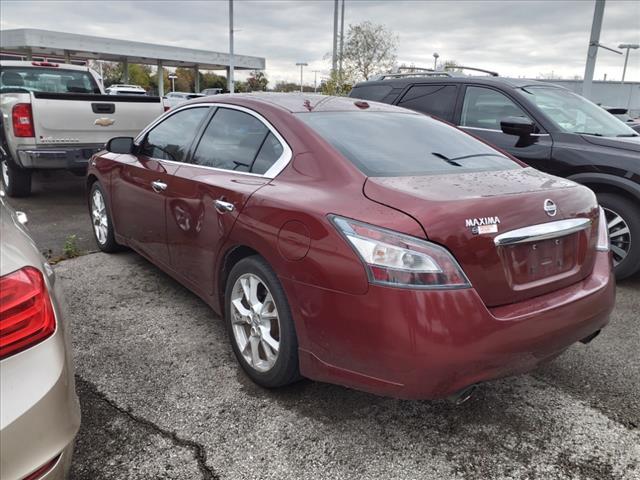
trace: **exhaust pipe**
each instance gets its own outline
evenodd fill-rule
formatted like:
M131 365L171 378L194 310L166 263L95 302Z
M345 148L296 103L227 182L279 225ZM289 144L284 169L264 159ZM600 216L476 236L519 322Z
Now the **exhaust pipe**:
M471 399L478 386L477 384L474 384L464 388L451 396L447 397L447 400L457 406L461 405Z
M601 330L598 330L596 331L590 335L580 340L581 343L583 344L587 344L589 343L601 333Z

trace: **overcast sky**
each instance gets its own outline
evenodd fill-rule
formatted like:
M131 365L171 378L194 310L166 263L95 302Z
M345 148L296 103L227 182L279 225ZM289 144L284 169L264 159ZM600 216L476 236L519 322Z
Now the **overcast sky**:
M535 77L552 73L568 78L583 74L595 0L479 1L384 1L346 0L345 27L367 20L385 25L399 37L398 62L420 66L433 66L433 51L440 53L441 60L455 60L459 63L499 71L502 75ZM0 28L5 29L30 27L228 52L228 0L208 1L58 1L0 0ZM235 53L266 57L269 81L287 80L299 81L295 63L301 61L310 63L304 83L313 83L313 70L321 70L321 75L328 73L329 61L322 59L332 49L333 0L301 1L235 0ZM621 43L640 43L640 0L607 0L601 37L601 44L614 47ZM621 79L624 56L601 49L598 53L595 78ZM640 50L631 51L626 80L640 81Z

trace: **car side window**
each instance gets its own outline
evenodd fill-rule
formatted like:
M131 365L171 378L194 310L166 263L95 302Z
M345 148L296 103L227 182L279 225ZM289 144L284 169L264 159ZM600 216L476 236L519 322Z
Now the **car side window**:
M496 130L501 130L500 122L507 117L521 117L529 119L528 115L508 97L501 93L492 89L482 87L468 86L466 89L462 111L460 125L470 127L482 128Z
M189 147L202 122L209 111L209 107L198 107L182 110L172 115L149 131L142 146L142 154L153 158L180 162L184 162Z
M457 87L454 85L415 85L409 89L397 105L434 116L450 122L453 118L453 112L456 100L457 92Z
M205 130L193 156L193 164L241 172L248 172L261 174L265 173L282 154L283 148L279 141L270 131L265 124L252 115L238 110L223 108L219 108Z

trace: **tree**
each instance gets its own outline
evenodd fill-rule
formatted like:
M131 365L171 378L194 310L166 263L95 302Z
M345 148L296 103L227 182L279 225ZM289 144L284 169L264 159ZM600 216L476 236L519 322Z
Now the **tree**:
M268 81L264 72L256 70L254 70L247 79L246 83L247 85L248 91L264 91L267 89Z
M296 83L288 82L284 81L280 81L275 84L274 91L279 92L292 92L299 91L300 89L300 85Z
M345 78L344 72L342 76L338 72L332 72L329 79L323 81L320 86L321 92L326 95L342 96L346 96L351 90L354 82L349 78Z
M343 75L357 79L363 78L367 81L374 73L391 71L396 63L396 57L398 37L382 25L365 21L356 25L349 25L342 58L344 69Z
M221 76L216 74L212 72L208 72L201 75L201 79L200 83L201 89L212 88L220 88L226 91L227 87L227 80L225 76Z

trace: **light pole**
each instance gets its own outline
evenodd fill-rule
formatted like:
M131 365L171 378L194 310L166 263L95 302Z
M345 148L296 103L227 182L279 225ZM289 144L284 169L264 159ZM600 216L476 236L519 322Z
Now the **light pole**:
M640 48L640 44L621 44L617 46L624 51L626 48L626 52L623 70L621 83L624 83L630 50L632 49L636 49Z
M313 69L314 77L314 93L317 93L317 74L321 72L322 71L314 70Z
M308 66L308 63L302 62L297 62L296 65L300 67L300 91L302 94L303 90L303 68L306 66Z
M177 75L173 73L172 73L168 75L168 78L171 80L172 84L172 92L176 91L175 90L175 80L177 77Z
M440 55L436 52L433 53L434 61L434 70L438 69L437 68L437 63L439 56Z
M233 0L229 0L229 57L228 82L228 89L231 94L235 93L234 92L234 40L233 17Z

